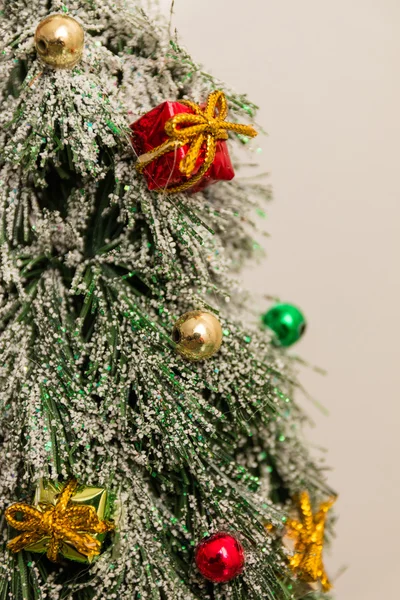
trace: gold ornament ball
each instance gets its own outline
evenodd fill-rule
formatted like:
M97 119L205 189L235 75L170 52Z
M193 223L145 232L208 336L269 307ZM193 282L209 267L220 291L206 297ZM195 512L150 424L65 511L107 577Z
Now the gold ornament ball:
M210 313L198 310L189 312L180 317L176 323L173 330L173 340L177 345L176 350L184 357L193 361L199 361L207 359L214 355L221 347L223 335L221 325L216 316Z
M38 56L47 65L55 69L71 69L81 60L84 46L84 31L81 25L73 18L67 15L55 14L46 18L40 22L36 30L35 37L35 44Z

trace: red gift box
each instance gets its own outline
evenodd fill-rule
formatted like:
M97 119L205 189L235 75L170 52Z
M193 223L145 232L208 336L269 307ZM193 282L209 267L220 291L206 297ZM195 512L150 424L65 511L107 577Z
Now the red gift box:
M190 107L178 102L166 101L146 114L130 126L132 133L132 144L138 156L146 155L162 145L170 139L165 128L166 124L176 115L182 113L196 114ZM186 183L197 175L204 164L206 149L204 144L199 153L194 170L190 177L182 173L180 169L181 163L188 153L190 145L186 144L174 148L146 165L143 171L150 190L166 191ZM204 175L200 181L196 181L189 191L193 192L201 190L213 183L223 180L228 181L233 179L235 175L226 142L222 140L217 140L215 157L213 163Z

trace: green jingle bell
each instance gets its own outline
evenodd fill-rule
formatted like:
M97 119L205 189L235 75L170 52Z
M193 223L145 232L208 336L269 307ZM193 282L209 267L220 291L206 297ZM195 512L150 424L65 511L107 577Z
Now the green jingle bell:
M276 337L274 341L278 345L289 347L298 341L303 335L306 329L307 324L304 316L298 308L289 304L278 304L265 313L262 317L262 321L265 326L270 328L275 333Z

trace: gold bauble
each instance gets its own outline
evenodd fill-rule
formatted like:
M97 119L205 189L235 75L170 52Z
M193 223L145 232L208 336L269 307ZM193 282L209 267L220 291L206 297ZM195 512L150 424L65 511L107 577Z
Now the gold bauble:
M173 340L177 345L176 349L182 356L193 361L198 361L210 358L220 349L222 342L223 335L221 325L216 316L210 313L198 310L189 312L185 314L176 322L173 332Z
M81 60L84 46L84 31L81 25L73 18L67 15L55 14L46 18L40 22L36 30L35 37L35 44L38 55L45 64L55 69L71 69Z

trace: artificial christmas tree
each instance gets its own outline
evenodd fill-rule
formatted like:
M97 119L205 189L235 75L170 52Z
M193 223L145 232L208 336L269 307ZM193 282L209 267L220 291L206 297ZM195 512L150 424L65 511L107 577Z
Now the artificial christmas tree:
M312 460L300 432L305 417L293 400L296 384L296 360L278 343L272 330L244 324L244 301L230 272L240 267L253 251L251 224L259 202L269 195L267 189L235 179L228 152L257 134L252 124L256 107L209 76L169 36L161 17L151 21L136 3L120 0L4 0L2 14L0 161L0 599L30 600L149 599L155 600L226 599L326 599L330 586L322 561L326 518L334 496L324 480L323 467ZM161 128L144 153L134 151L139 121L165 102L180 104L185 117L160 119L153 125ZM174 177L171 187L164 177L169 168Z

